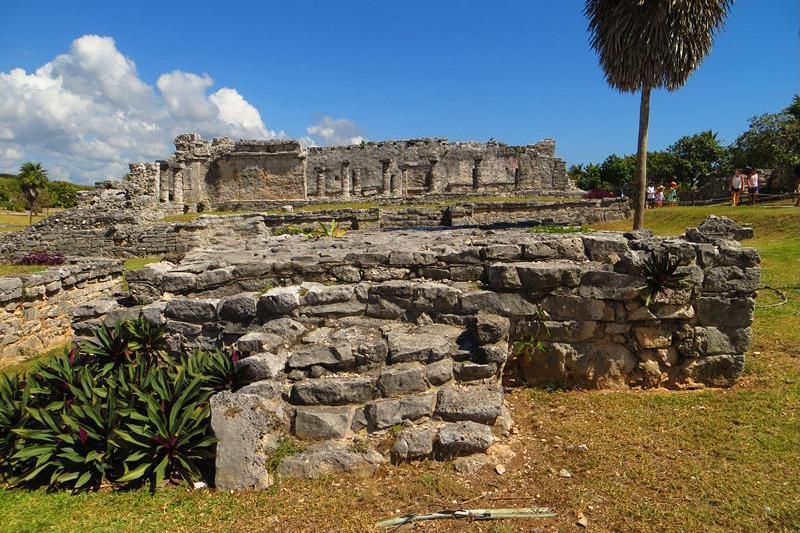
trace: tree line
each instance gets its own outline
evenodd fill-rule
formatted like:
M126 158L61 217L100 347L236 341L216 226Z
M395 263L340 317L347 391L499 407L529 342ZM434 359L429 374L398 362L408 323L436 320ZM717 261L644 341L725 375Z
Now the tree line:
M47 179L47 171L38 163L29 162L23 165L18 174L0 173L0 210L20 212L30 209L36 213L44 208L67 208L77 206L78 192L91 188L64 181L52 180Z
M779 172L790 172L800 164L800 95L795 95L790 105L777 113L765 113L750 119L748 129L727 147L721 142L716 132L709 130L681 137L663 151L650 151L647 156L647 178L650 183L667 183L675 179L685 191L701 187L711 179L729 175L737 168L775 169ZM581 189L631 193L636 177L636 154L612 154L600 163L575 164L569 167L568 174Z

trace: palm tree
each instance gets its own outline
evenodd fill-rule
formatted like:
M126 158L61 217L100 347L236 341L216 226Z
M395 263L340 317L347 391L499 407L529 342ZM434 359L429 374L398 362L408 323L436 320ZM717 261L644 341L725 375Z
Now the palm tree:
M614 88L623 92L641 92L640 117L637 151L637 189L634 220L634 230L643 227L645 197L650 94L652 89L663 88L673 91L681 87L710 51L715 36L723 24L733 0L586 0L585 14L589 20L590 45L597 53L607 81Z
M29 211L29 225L32 225L32 218L37 199L46 186L48 181L47 172L40 163L26 162L20 168L20 186L27 202Z

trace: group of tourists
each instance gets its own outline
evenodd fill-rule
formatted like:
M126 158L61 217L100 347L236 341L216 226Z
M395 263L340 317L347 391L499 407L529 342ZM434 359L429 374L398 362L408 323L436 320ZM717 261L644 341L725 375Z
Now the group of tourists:
M678 202L678 185L676 181L672 181L669 186L668 190L662 183L657 186L652 184L648 185L646 189L647 208L659 208L664 206L665 202L670 207L676 206Z
M736 169L730 180L729 189L731 196L731 205L736 206L741 205L741 195L745 188L748 195L749 205L754 205L757 203L759 194L759 176L758 171L754 168L749 168L744 170L740 169Z

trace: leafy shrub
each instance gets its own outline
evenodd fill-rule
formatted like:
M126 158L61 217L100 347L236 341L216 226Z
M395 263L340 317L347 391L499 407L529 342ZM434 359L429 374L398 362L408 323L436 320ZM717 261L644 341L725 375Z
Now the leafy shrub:
M613 198L617 196L613 193L605 190L597 189L586 192L583 196L584 199L596 199Z
M130 486L148 484L155 490L165 479L192 483L212 471L215 441L210 428L209 398L213 393L233 387L233 363L238 355L221 350L170 357L165 348L164 330L141 319L99 328L96 340L36 365L23 376L0 375L0 478L15 486L44 486L75 491L92 490L105 485Z
M65 261L65 257L60 254L51 254L47 252L35 252L37 253L32 253L22 256L15 261L16 264L23 265L41 265L54 266L63 264Z
M549 225L539 225L530 227L528 231L532 233L566 234L571 233L587 233L592 231L591 229L584 226Z

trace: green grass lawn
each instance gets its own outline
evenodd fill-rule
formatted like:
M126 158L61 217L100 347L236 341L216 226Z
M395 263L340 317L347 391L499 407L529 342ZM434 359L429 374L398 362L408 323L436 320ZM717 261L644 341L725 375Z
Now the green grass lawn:
M537 526L560 531L579 531L575 524L579 512L587 517L590 531L800 531L800 268L800 210L789 207L681 207L647 212L646 225L660 234L678 234L710 213L723 214L755 227L756 237L746 244L757 247L762 255L764 283L784 291L790 303L779 307L762 307L777 300L764 292L759 298L754 327L754 341L741 382L728 390L547 392L517 388L507 396L518 430L504 442L517 453L501 477L491 470L469 478L454 474L447 464L427 463L385 468L369 479L328 479L286 482L271 491L235 493L170 488L151 495L145 491L73 495L19 490L0 491L0 531L365 531L378 520L400 514L456 507L511 507L535 505L552 506L559 516L549 520L482 522L433 522L419 528L425 531L530 531ZM595 229L628 229L630 221L597 225ZM572 473L571 479L557 475L562 467ZM580 443L589 447L584 453L573 450Z
M7 232L18 231L25 228L29 225L29 216L27 212L16 213L10 212L0 213L0 232ZM50 215L48 214L41 214L33 216L33 223L37 223Z

